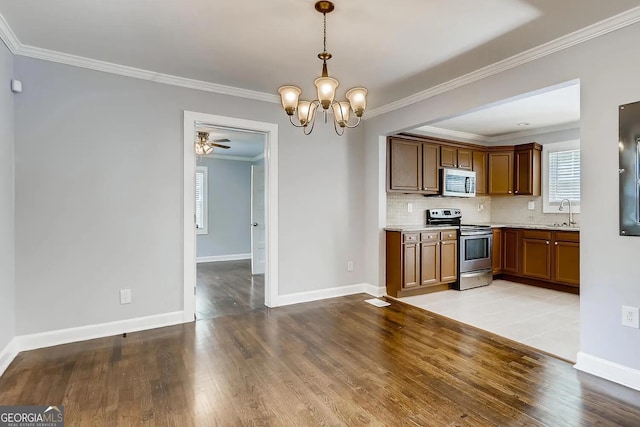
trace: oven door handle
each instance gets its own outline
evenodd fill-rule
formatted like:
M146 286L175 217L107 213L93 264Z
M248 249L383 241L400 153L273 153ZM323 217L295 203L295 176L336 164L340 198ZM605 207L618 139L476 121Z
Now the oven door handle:
M461 237L472 236L492 236L493 234L492 232L482 231L461 231L460 235Z
M487 270L482 270L477 272L467 273L461 273L460 275L466 278L470 278L486 275L487 273L493 271L490 269L485 269Z

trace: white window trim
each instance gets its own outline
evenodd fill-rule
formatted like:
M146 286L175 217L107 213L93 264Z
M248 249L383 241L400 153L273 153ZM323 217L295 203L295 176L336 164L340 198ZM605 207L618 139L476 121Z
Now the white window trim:
M196 228L196 235L204 235L208 234L208 168L205 166L196 166L196 173L202 173L203 175L203 228Z
M568 206L562 211L559 210L559 203L550 203L549 200L549 153L553 152L580 149L580 140L572 140L555 143L545 144L543 147L542 182L543 213L568 213ZM572 202L572 213L581 213L580 203L576 203Z

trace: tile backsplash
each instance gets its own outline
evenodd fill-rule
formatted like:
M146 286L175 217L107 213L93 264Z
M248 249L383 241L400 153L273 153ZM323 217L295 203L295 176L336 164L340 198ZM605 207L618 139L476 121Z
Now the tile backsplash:
M548 224L567 222L569 216L565 213L542 213L542 197L513 196L509 197L489 196L481 196L473 198L462 198L433 196L425 197L420 195L391 193L387 193L387 225L408 225L423 224L425 220L425 210L432 208L459 208L462 212L463 222L468 223L489 223L487 222L514 224ZM533 201L535 205L535 210L528 210L528 201ZM580 225L580 214L574 214L574 220ZM408 203L413 203L413 212L408 212Z
M419 195L392 193L387 193L387 225L405 225L422 224L426 222L425 213L425 209L442 208L460 208L465 223L477 223L490 222L491 205L492 201L490 197L461 198L434 196L426 197ZM413 212L409 213L407 207L408 203L413 203Z

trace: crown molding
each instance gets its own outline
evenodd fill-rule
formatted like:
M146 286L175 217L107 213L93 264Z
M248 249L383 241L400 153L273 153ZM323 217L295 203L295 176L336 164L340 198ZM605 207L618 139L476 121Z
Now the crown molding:
M11 52L13 55L17 54L18 49L21 45L17 37L4 18L0 13L0 38Z
M452 90L508 70L574 46L636 23L640 21L640 5L614 16L533 48L477 70L401 99L373 109L367 112L367 119L375 117L419 102Z
M240 161L251 162L255 161L253 157L232 156L230 155L212 154L208 154L201 157L203 157L209 159L231 160L236 161Z
M495 136L488 136L436 127L437 126L422 126L418 128L410 130L411 133L416 134L447 139L469 141L489 145L528 136L532 136L561 131L566 130L580 128L580 122L572 122L568 123L521 131Z
M636 23L640 21L640 6L639 6L609 18L493 64L401 99L370 110L367 114L365 120L395 110L405 107L527 63ZM88 58L22 44L0 13L0 38L13 54L109 73L175 86L274 103L279 103L280 99L277 95L176 76L151 71Z
M88 69L170 85L203 91L273 103L280 103L280 97L274 94L267 93L229 86L193 79L166 74L79 56L22 44L0 13L0 37L14 55L23 56Z
M483 135L453 130L434 126L421 126L421 127L408 131L414 134L418 134L426 136L441 137L446 139L465 140L483 143L487 143L491 137L485 136Z

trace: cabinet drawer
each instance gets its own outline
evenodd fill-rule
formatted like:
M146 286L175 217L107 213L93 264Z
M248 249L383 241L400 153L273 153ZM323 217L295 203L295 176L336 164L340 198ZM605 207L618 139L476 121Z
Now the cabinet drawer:
M455 230L449 230L447 231L442 231L440 234L440 239L443 240L456 240L457 238L457 231Z
M576 231L572 232L568 232L556 231L555 234L555 239L553 240L560 241L575 242L579 242L579 232Z
M551 240L551 233L550 231L538 230L530 230L526 229L522 231L522 238L532 239L536 239Z
M439 234L436 232L424 232L422 233L421 234L421 241L425 242L426 241L434 241L438 240Z
M404 234L403 237L403 242L417 242L418 240L418 233L412 233L410 234Z

